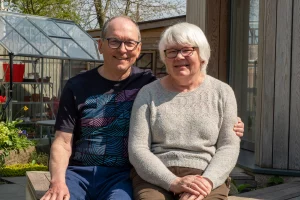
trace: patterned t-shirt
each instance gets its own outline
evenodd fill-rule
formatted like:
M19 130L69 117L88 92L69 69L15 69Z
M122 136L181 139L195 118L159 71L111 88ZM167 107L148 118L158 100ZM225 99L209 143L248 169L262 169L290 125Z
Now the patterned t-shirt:
M111 81L104 78L98 73L97 68L71 78L67 83L64 88L60 101L58 116L56 121L55 128L57 130L74 134L73 138L72 155L71 154L69 165L100 166L123 167L130 167L128 156L128 143L129 123L133 102L139 90L145 85L155 80L155 76L150 72L132 66L131 75L123 81Z

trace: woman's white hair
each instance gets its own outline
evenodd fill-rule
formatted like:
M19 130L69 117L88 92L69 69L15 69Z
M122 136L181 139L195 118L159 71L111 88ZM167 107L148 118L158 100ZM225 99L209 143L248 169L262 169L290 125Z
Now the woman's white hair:
M186 22L182 22L171 26L164 31L162 35L159 43L159 47L160 57L163 63L165 63L165 59L166 59L164 51L165 50L167 46L180 45L189 45L194 47L198 47L201 60L205 61L202 65L201 70L203 73L207 73L206 72L207 65L210 57L210 46L205 35L201 29L197 26Z

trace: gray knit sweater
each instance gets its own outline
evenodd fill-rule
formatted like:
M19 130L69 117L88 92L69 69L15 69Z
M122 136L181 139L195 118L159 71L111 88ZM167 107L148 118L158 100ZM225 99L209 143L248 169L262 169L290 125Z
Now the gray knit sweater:
M226 84L208 75L206 75L203 83L196 89L190 92L180 93L168 91L161 85L160 79L143 87L135 100L132 111L130 123L129 144L129 157L130 161L135 168L137 172L144 180L168 190L171 184L177 177L166 168L172 166L189 167L204 170L203 176L211 180L213 184L213 189L223 184L236 163L238 157L240 140L233 130L234 125L237 121L237 108L236 101L233 90Z

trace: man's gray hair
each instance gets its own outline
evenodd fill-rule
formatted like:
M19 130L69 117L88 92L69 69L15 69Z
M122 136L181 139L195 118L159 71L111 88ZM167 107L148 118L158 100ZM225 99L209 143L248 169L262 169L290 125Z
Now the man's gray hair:
M101 34L101 38L103 39L107 37L106 36L110 22L117 18L122 18L126 19L130 21L136 26L138 34L138 41L141 41L141 35L140 30L138 25L134 20L127 16L122 16L122 15L120 16L116 16L109 19L105 22L102 28Z
M181 22L183 23L178 23L167 28L162 35L159 43L159 47L160 57L163 63L165 63L165 59L166 59L164 52L167 46L178 45L189 45L193 47L198 47L201 60L205 61L202 65L201 70L203 73L207 73L206 72L207 65L210 57L210 46L205 35L201 29L197 26L186 22Z

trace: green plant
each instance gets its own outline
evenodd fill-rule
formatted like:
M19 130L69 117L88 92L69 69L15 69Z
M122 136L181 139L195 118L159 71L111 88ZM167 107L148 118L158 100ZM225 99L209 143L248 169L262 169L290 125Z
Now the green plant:
M283 178L279 177L281 176L276 175L274 176L273 176L268 179L267 186L272 186L282 184L284 182Z
M26 175L26 171L47 171L48 169L48 167L43 165L28 163L30 164L19 164L4 166L2 170L1 171L1 176L5 177L20 176L24 176Z
M249 191L253 189L251 185L249 184L241 184L239 185L238 185L237 189L239 193L241 193Z
M9 151L13 150L17 150L25 148L29 146L34 146L35 144L33 141L29 140L23 135L21 134L22 130L16 126L22 122L23 121L14 121L10 122L0 122L0 169L4 166L5 158L5 157L9 155Z
M229 195L234 195L238 193L248 192L249 191L254 190L253 186L249 184L242 184L238 185L232 178L231 182L231 184L232 182L231 187L235 187L233 189L231 188L230 190L231 194Z
M32 153L30 158L31 162L32 163L41 164L47 166L48 164L49 155L45 153L39 153L35 151L35 152Z

